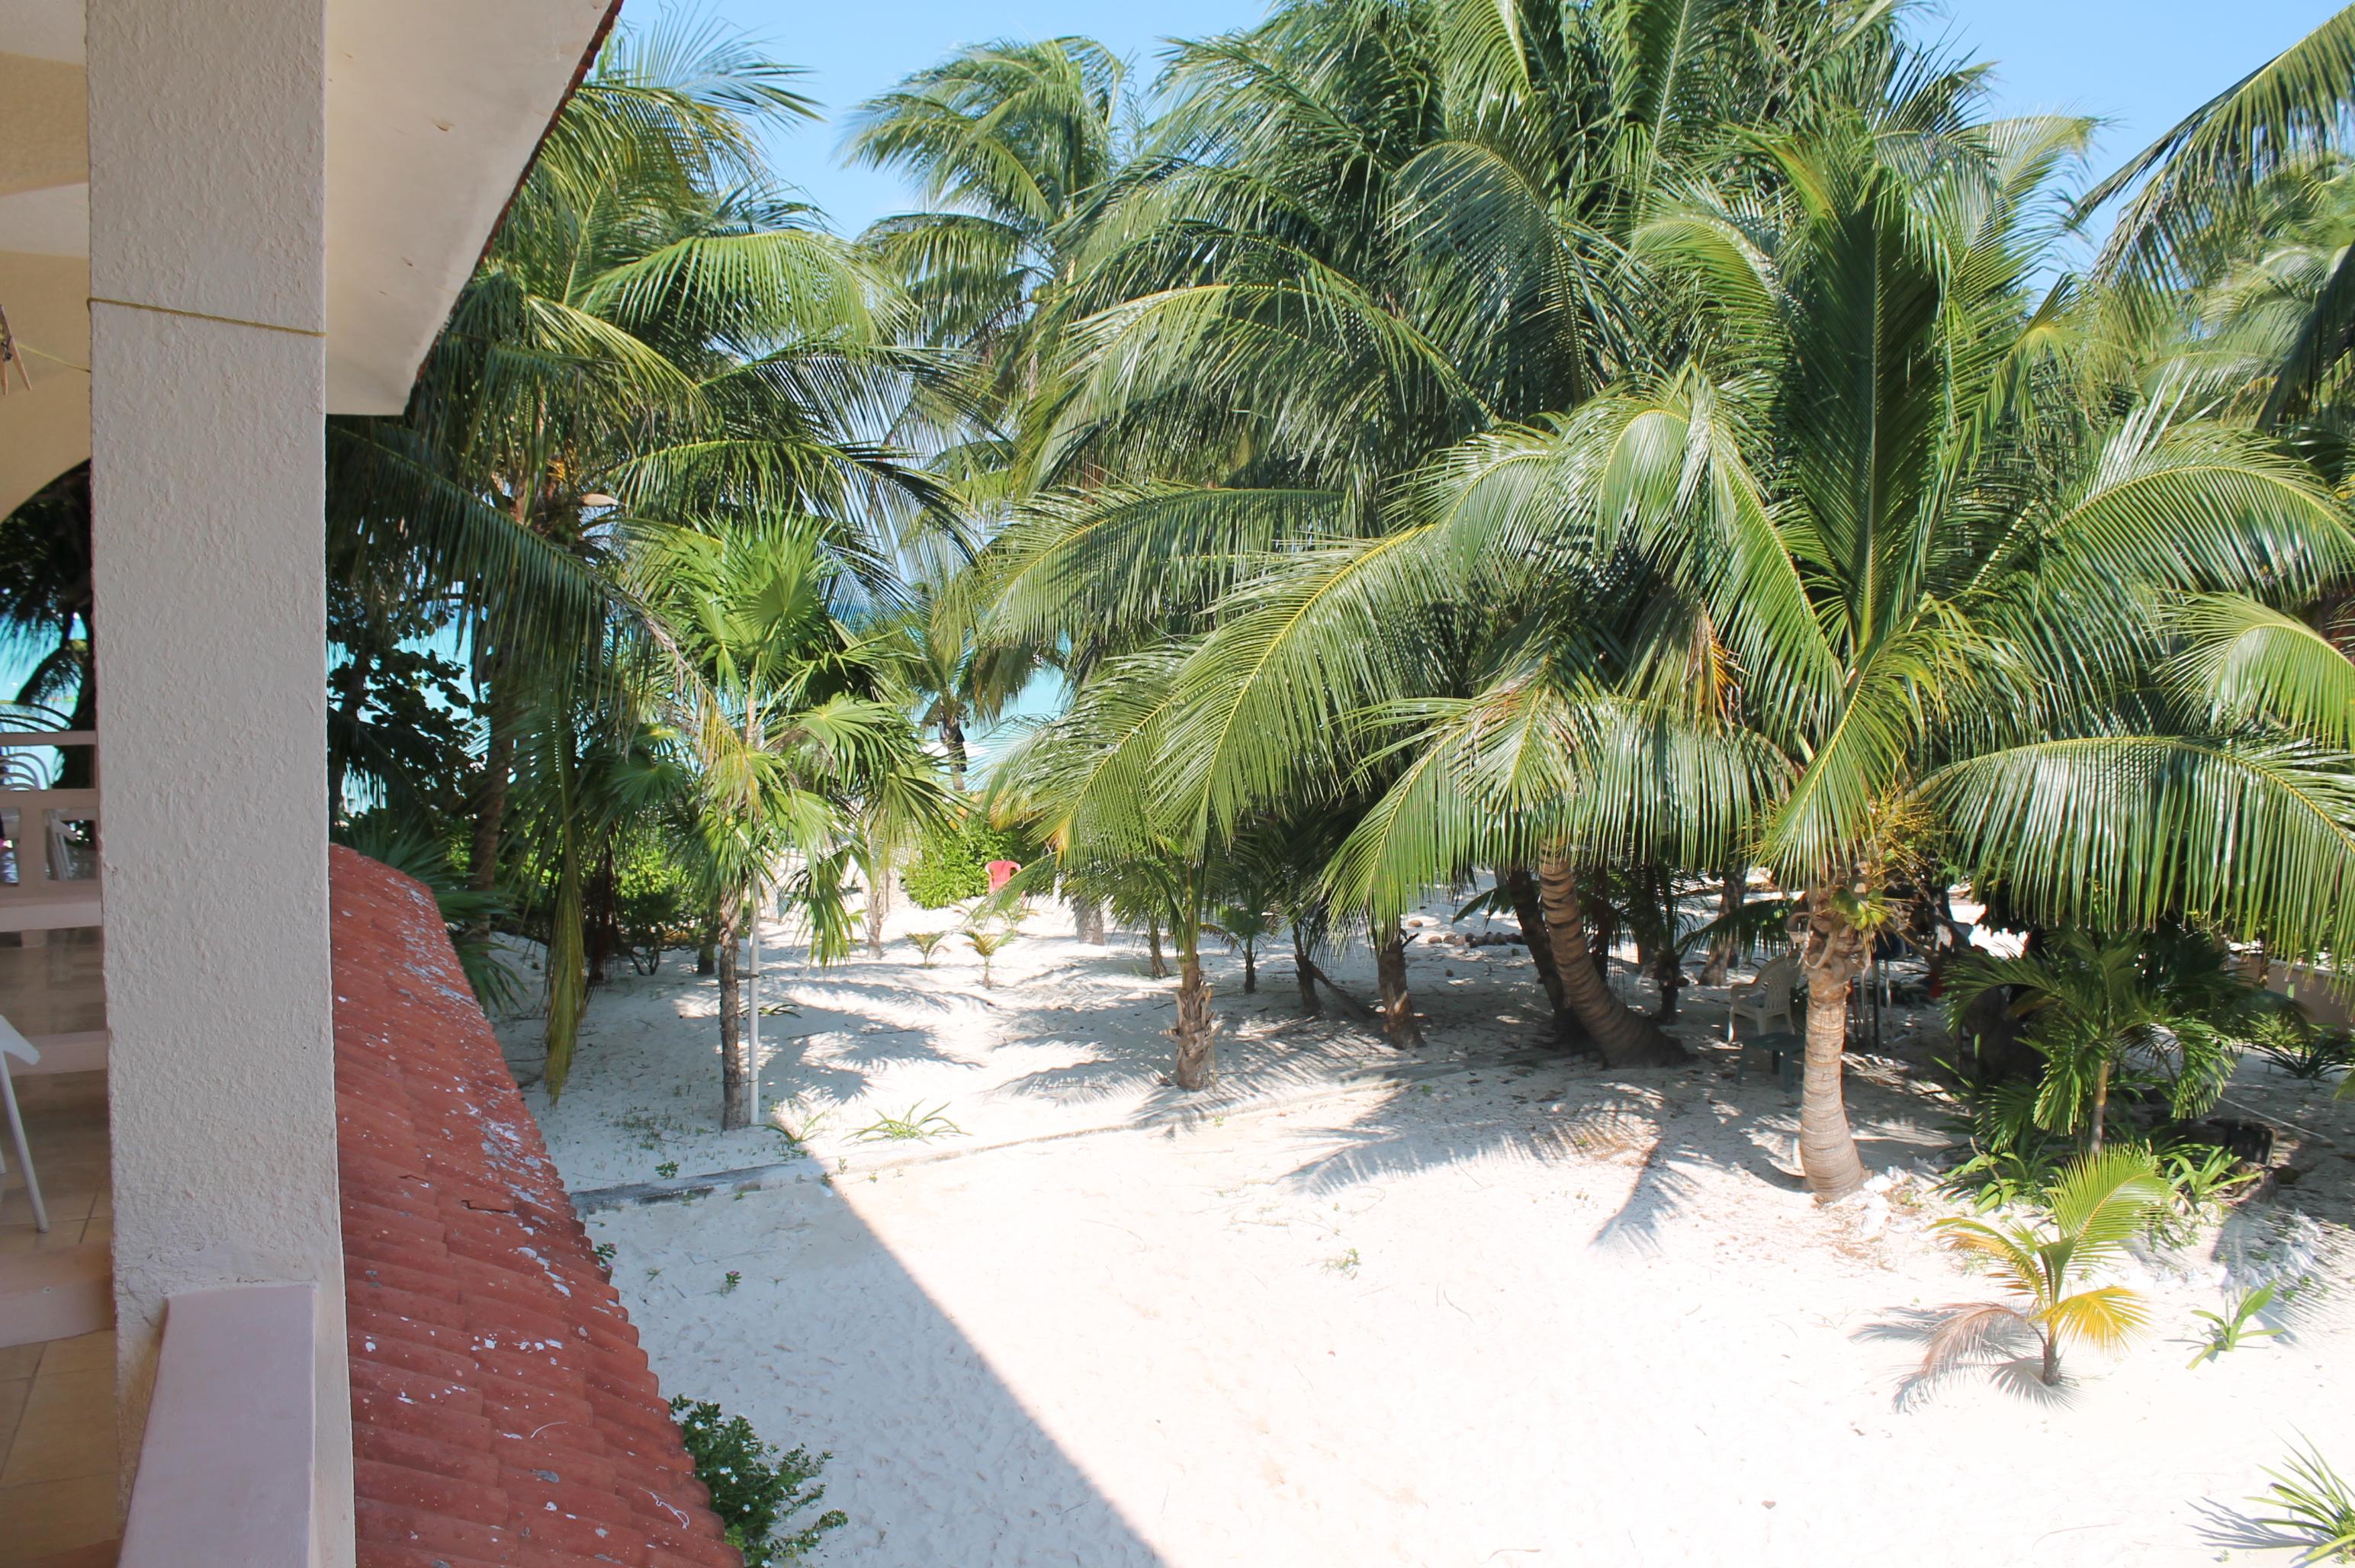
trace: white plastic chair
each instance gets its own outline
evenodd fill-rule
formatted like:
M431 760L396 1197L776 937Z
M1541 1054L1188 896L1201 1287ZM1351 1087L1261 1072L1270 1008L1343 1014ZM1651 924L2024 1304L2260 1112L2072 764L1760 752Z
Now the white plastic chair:
M39 1062L39 1052L4 1018L0 1018L0 1101L5 1101L5 1116L34 1214L37 1232L47 1232L50 1228L29 1152L24 1126L8 1066L11 1056L31 1065ZM5 1161L0 1158L0 1196L5 1196Z
M1728 1043L1735 1042L1737 1020L1747 1019L1761 1032L1779 1028L1793 1032L1798 1032L1791 995L1798 978L1798 955L1788 948L1763 965L1753 981L1733 986L1729 990L1727 1033Z

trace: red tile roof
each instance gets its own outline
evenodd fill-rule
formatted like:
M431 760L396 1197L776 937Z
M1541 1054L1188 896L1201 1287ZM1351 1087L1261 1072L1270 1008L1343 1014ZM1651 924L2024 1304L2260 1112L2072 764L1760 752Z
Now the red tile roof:
M623 1307L606 1279L464 977L430 892L410 879L340 847L331 850L336 1086L360 1568L573 1568L589 1564L741 1566L710 1509Z

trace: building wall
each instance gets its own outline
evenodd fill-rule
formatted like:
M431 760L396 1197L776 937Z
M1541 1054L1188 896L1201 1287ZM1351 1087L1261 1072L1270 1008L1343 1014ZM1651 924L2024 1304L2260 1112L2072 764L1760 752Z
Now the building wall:
M88 18L94 553L118 1336L125 1480L132 1477L169 1295L223 1285L287 1280L317 1284L316 1563L352 1562L351 1448L336 1179L325 848L322 499L325 396L325 17L322 0L89 0Z

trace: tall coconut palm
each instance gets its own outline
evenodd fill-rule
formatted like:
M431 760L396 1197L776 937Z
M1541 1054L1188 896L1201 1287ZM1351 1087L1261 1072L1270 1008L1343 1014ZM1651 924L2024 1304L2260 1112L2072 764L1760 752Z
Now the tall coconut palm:
M1701 242L1679 225L1674 193L1740 154L1754 129L1838 101L1849 77L1891 53L1887 19L1872 10L1620 1L1574 7L1444 0L1325 0L1283 6L1260 28L1186 47L1170 71L1175 101L1138 161L1142 171L1093 226L1078 299L1096 312L1072 326L1050 468L1104 467L1128 481L1035 505L1003 538L999 635L1082 636L1115 648L1172 635L1200 645L1174 679L1166 763L1154 776L1218 832L1303 788L1382 785L1404 754L1374 746L1350 715L1384 699L1465 697L1527 641L1520 613L1480 591L1439 592L1401 481L1450 444L1503 421L1574 407L1613 376L1675 349L1701 324L1692 292L1646 288L1652 256ZM1559 833L1511 858L1540 860L1548 933L1577 973L1564 999L1614 1061L1669 1055L1665 1037L1616 1002L1586 959L1573 846Z
M993 370L1004 407L1038 384L1042 340L1036 327L1043 297L1073 281L1074 252L1090 214L1120 168L1124 65L1099 42L1069 36L1033 43L996 42L967 48L861 105L853 121L846 153L853 162L897 170L915 179L928 209L882 219L862 240L905 283L921 314L922 339L970 350Z
M2355 111L2355 5L2335 12L2303 38L2203 103L2083 197L2076 210L2083 219L2123 197L2125 205L2103 248L2098 269L2106 281L2157 293L2211 283L2236 260L2232 240L2246 234L2253 209L2264 207L2271 184L2321 155L2355 154L2350 128ZM2301 418L2322 386L2338 378L2355 341L2355 251L2334 246L2265 377L2261 416L2271 426Z
M1990 158L1908 165L1861 122L1815 139L1772 143L1796 206L1776 243L1726 283L1725 311L1761 302L1721 383L1698 366L1649 389L1602 400L1545 434L1499 440L1452 475L1455 526L1519 548L1562 549L1632 540L1705 612L1740 671L1742 726L1780 755L1778 787L1753 821L1758 858L1806 897L1801 939L1809 989L1801 1159L1819 1197L1837 1197L1862 1180L1840 1089L1847 997L1911 856L1933 842L2055 918L2134 927L2176 912L2275 933L2297 947L2344 944L2347 916L2335 903L2355 872L2345 763L2309 744L2224 731L2154 688L2167 646L2155 595L2207 592L2286 603L2312 594L2350 559L2345 511L2311 472L2242 431L2179 419L2164 401L2112 423L2085 417L2044 372L2060 337L2051 300L2035 309L2024 292L2042 173L2077 132L2054 124L1989 126Z

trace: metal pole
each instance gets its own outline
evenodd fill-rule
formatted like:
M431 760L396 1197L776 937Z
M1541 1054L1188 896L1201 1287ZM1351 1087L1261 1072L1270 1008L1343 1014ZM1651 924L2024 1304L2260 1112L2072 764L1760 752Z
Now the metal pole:
M761 1119L761 1067L759 1025L760 1010L759 984L761 943L759 928L762 913L762 904L756 882L749 930L750 950L748 993L750 1003L749 1029L751 1115L751 1125L757 1126Z

